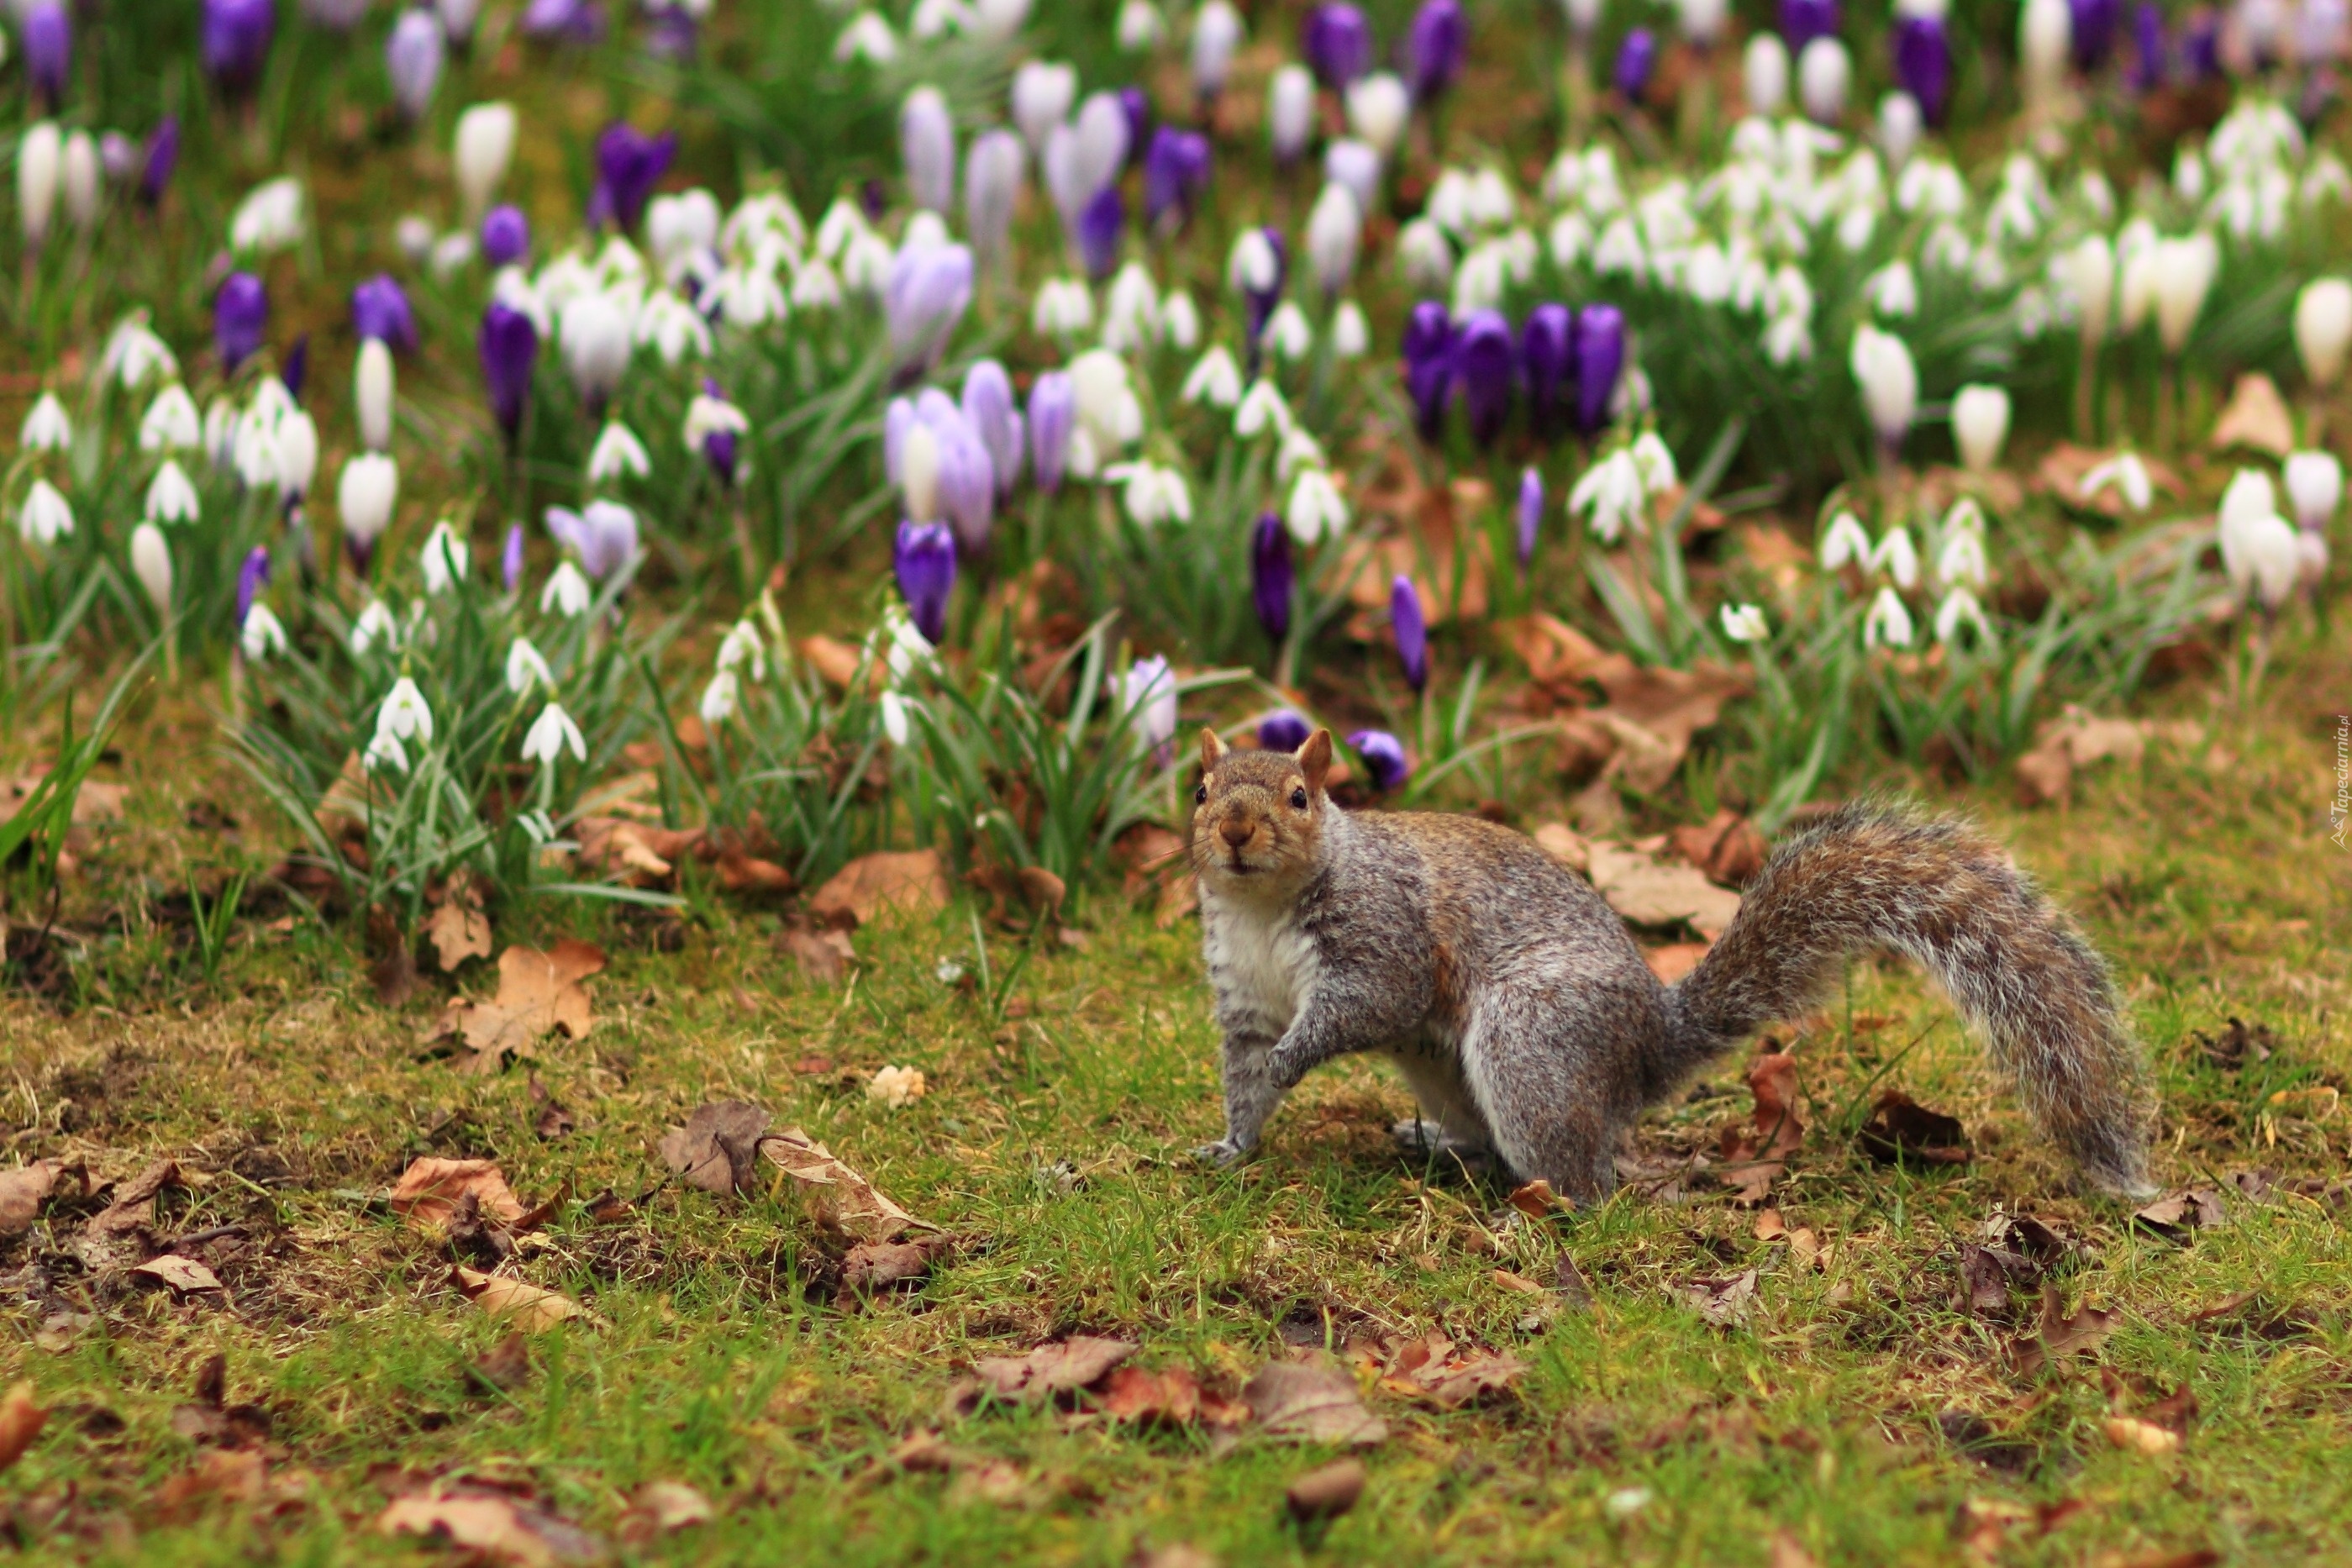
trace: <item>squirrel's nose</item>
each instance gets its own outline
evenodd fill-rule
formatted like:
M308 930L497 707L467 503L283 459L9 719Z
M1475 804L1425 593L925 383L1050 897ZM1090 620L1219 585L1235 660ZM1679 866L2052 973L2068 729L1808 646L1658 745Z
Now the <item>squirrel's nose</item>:
M1229 846L1239 850L1254 835L1254 825L1244 817L1228 817L1220 826L1220 835Z

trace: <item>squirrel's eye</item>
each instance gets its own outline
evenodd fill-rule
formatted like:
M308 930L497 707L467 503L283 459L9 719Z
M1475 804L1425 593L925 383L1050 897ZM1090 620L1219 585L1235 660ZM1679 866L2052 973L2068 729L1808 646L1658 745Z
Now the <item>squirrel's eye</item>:
M1207 804L1209 793L1204 782L1195 789L1194 798L1196 805Z
M1307 793L1302 787L1294 790L1290 798L1291 806L1296 810L1306 810L1308 805L1308 797Z

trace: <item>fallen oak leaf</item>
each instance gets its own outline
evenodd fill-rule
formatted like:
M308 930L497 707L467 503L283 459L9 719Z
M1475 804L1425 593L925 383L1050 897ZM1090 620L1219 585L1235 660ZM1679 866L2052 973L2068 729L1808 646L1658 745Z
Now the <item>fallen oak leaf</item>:
M1727 1129L1720 1149L1736 1203L1747 1206L1763 1202L1773 1182L1786 1172L1786 1157L1801 1144L1804 1124L1795 1110L1796 1077L1793 1055L1769 1050L1755 1058L1746 1076L1753 1100L1753 1137L1734 1129Z
M1390 1432L1386 1422L1364 1408L1354 1380L1343 1370L1325 1361L1271 1363L1260 1370L1242 1390L1252 1414L1267 1433L1310 1441L1364 1447L1384 1441Z
M858 1290L876 1290L922 1281L928 1275L935 1258L949 1247L949 1239L943 1237L929 1237L912 1242L861 1243L852 1247L843 1261L835 1306L846 1306Z
M118 1236L152 1227L154 1221L154 1201L164 1189L183 1184L175 1161L165 1159L153 1163L128 1184L116 1190L108 1207L91 1217L83 1227L86 1236Z
M2082 1305L2073 1314L2063 1312L2056 1283L2046 1279L2042 1281L2041 1308L2035 1333L2017 1338L2011 1344L2012 1357L2021 1374L2031 1376L2062 1355L2094 1352L2120 1325L2121 1312Z
M455 1545L530 1568L552 1568L556 1564L598 1563L611 1554L604 1541L579 1526L507 1494L484 1488L456 1488L396 1500L377 1518L377 1531L383 1535L413 1533L443 1539Z
M951 892L944 865L937 850L927 849L899 852L883 851L867 854L849 862L810 898L811 911L825 923L869 924L886 910L921 915L945 909Z
M460 1265L452 1268L450 1281L459 1291L490 1315L513 1320L524 1331L540 1331L575 1318L593 1325L596 1321L583 1306L560 1293L510 1277L489 1275Z
M792 1183L814 1219L824 1228L870 1241L891 1241L919 1224L910 1214L876 1190L868 1181L796 1126L760 1139L758 1152L781 1169L780 1180Z
M445 973L454 972L468 958L488 958L494 950L493 932L488 914L454 898L436 908L425 921L425 937L435 948L438 965Z
M390 1206L419 1228L446 1226L465 1196L473 1195L479 1214L509 1224L522 1219L528 1211L513 1193L495 1160L427 1157L414 1161L398 1180L388 1197Z
M507 1055L530 1056L539 1037L558 1027L572 1039L584 1038L593 1027L593 1016L584 981L605 968L606 955L592 944L566 938L546 952L511 945L499 958L500 980L497 994L488 1002L452 1001L441 1032L456 1032L477 1055L467 1066L474 1071L492 1071Z

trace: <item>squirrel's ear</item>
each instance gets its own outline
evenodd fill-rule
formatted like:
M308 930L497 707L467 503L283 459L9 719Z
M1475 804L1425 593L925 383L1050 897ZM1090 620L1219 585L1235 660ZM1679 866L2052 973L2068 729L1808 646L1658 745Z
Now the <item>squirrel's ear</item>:
M1201 763L1203 773L1212 773L1226 753L1227 749L1216 732L1213 728L1204 727L1200 733Z
M1295 753L1311 793L1321 794L1332 758L1332 741L1328 729L1318 728Z

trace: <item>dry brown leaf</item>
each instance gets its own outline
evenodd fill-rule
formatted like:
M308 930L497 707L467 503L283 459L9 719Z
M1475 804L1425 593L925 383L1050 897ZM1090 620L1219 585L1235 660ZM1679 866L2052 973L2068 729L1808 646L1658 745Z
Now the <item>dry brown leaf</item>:
M2134 1226L2178 1245L2188 1246L2194 1230L2215 1227L2226 1223L2226 1209L2218 1192L2209 1188L2185 1188L2165 1195L2137 1210L2133 1216Z
M4 1398L0 1398L0 1471L9 1468L20 1458L41 1432L49 1413L37 1402L34 1383L25 1379L12 1385Z
M2220 450L2242 446L2284 459L2294 447L2294 423L2286 404L2275 384L2263 373L2241 374L2210 437L2210 444Z
M2129 1416L2110 1416L2104 1421L2104 1429L2111 1443L2119 1449L2153 1456L2160 1456L2177 1451L2183 1440L2180 1434L2158 1425Z
M592 944L566 938L546 952L511 945L499 955L500 984L494 998L485 1002L452 1001L448 1016L467 1046L478 1053L470 1065L477 1070L493 1070L506 1055L530 1056L541 1036L559 1027L572 1039L584 1038L593 1026L593 1011L584 981L605 967L605 954Z
M1792 1531L1783 1529L1775 1532L1772 1538L1769 1558L1769 1568L1818 1568L1818 1561L1804 1546Z
M769 859L754 856L738 848L721 849L716 865L720 884L727 891L746 895L775 895L792 892L797 882L788 868Z
M2083 1305L2071 1314L2063 1312L2056 1283L2043 1279L2037 1332L2030 1336L2020 1336L2011 1347L2019 1372L2030 1376L2059 1356L2095 1352L2120 1325L2120 1313Z
M578 1303L559 1293L510 1277L488 1275L460 1265L453 1268L450 1280L461 1292L492 1316L509 1319L525 1331L539 1331L574 1318L593 1323L593 1318Z
M1709 951L1709 944L1703 942L1675 942L1646 947L1642 950L1644 962L1661 984L1670 985L1683 979L1695 971Z
M1513 618L1499 627L1527 666L1533 681L1563 695L1576 696L1575 688L1600 667L1606 655L1602 649L1580 631L1549 615L1536 613Z
M798 654L830 687L845 691L856 680L862 656L857 646L822 635L802 638L797 645Z
M1968 1163L1973 1157L1961 1123L1956 1119L1921 1106L1902 1091L1890 1089L1881 1094L1871 1117L1856 1136L1858 1143L1874 1160L1881 1163L1937 1164L1955 1165Z
M1530 835L1538 847L1562 867L1580 876L1590 876L1591 846L1583 837L1563 823L1553 822L1538 826Z
M1286 1506L1292 1518L1305 1523L1325 1521L1339 1518L1350 1510L1360 1498L1369 1478L1363 1464L1352 1458L1342 1458L1311 1470L1295 1479L1286 1490Z
M716 1515L710 1501L698 1489L685 1483L673 1481L648 1481L639 1488L630 1509L624 1516L618 1532L623 1540L635 1545L649 1542L667 1534L709 1522Z
M945 1238L930 1237L913 1242L861 1243L849 1249L841 1266L840 1297L844 1305L858 1289L879 1289L921 1280L927 1276L935 1258L946 1247Z
M397 1499L378 1517L377 1530L384 1535L412 1533L442 1539L456 1546L528 1568L552 1568L558 1564L598 1563L611 1555L605 1542L586 1530L505 1493L484 1489L464 1488Z
M528 1381L531 1369L527 1335L519 1330L507 1335L496 1346L468 1364L466 1376L484 1394L513 1391Z
M509 1224L520 1219L529 1212L513 1193L495 1160L427 1157L415 1160L403 1173L389 1195L390 1206L419 1228L446 1226L463 1198L470 1194L477 1200L479 1214Z
M444 973L453 972L468 958L488 958L493 951L492 929L488 915L454 897L432 910L426 921L425 934L436 950L438 965Z
M848 932L835 929L814 931L796 926L784 929L778 940L782 950L795 960L803 978L814 984L829 985L840 983L857 958Z
M1461 1355L1457 1347L1449 1347L1454 1352L1426 1359L1403 1380L1443 1408L1454 1409L1492 1390L1507 1387L1529 1370L1527 1363L1515 1357L1479 1350ZM1395 1379L1383 1386L1392 1386Z
M870 1241L891 1241L917 1224L912 1215L876 1190L868 1181L796 1126L761 1139L758 1147L761 1155L776 1165L792 1183L814 1219L824 1228Z
M69 1190L67 1195L80 1195L87 1184L79 1165L68 1166L57 1160L40 1160L17 1169L0 1172L0 1237L22 1236L33 1226L46 1200L56 1194L62 1178Z
M1534 1219L1545 1219L1568 1209L1570 1205L1556 1194L1547 1180L1538 1179L1522 1184L1510 1192L1507 1200L1512 1207Z
M1726 1179L1733 1185L1735 1202L1747 1205L1762 1202L1773 1183L1785 1172L1786 1157L1801 1145L1804 1125L1795 1108L1796 1080L1794 1057L1787 1052L1764 1052L1755 1058L1746 1077L1754 1102L1751 1118L1753 1131L1727 1129L1721 1147Z
M1713 884L1704 873L1685 864L1668 864L1645 852L1622 844L1600 842L1591 846L1591 878L1595 888L1622 919L1638 925L1666 926L1685 922L1711 940L1719 935L1739 910L1740 896Z
M1022 1357L983 1357L974 1367L982 1384L998 1397L1026 1401L1079 1390L1096 1383L1134 1352L1137 1346L1125 1341L1082 1335L1041 1345Z
M2329 1085L2317 1085L2275 1091L2264 1102L2273 1114L2314 1121L2328 1120L2340 1108L2342 1098L2340 1089Z
M1098 1401L1099 1408L1114 1420L1181 1426L1193 1422L1202 1412L1202 1390L1192 1372L1179 1366L1154 1372L1122 1364L1113 1369L1104 1383Z
M85 1236L111 1237L145 1229L153 1226L155 1199L166 1188L182 1184L176 1163L168 1159L154 1162L130 1183L115 1189L110 1205L89 1219L83 1227Z
M85 778L80 784L70 811L70 823L77 826L122 820L130 786L126 784L104 782ZM44 765L0 783L0 824L12 818L46 778L49 769Z
M169 1478L155 1493L158 1513L167 1521L185 1522L200 1516L206 1507L216 1503L249 1504L262 1498L268 1486L268 1469L265 1454L253 1447L209 1449L190 1468Z
M1365 1409L1352 1376L1327 1361L1269 1363L1244 1387L1242 1394L1253 1415L1268 1433L1308 1441L1360 1446L1381 1443L1390 1433L1386 1422Z
M1691 1280L1680 1288L1680 1295L1708 1321L1721 1326L1745 1321L1754 1307L1759 1276L1758 1270L1751 1268L1731 1278Z
M810 900L811 912L827 923L867 924L887 910L920 916L945 909L951 892L943 862L936 849L900 852L876 852L853 859L816 891Z
M1701 658L1688 671L1661 667L1640 667L1622 655L1604 658L1593 675L1608 697L1608 707L1599 712L1616 714L1635 722L1670 744L1677 767L1695 733L1716 723L1724 702L1752 691L1752 682L1744 668L1730 669Z
M154 1280L181 1294L200 1291L216 1291L225 1289L215 1274L202 1262L174 1254L165 1254L137 1266L131 1271L136 1276Z
M705 1104L695 1110L683 1127L671 1130L661 1141L657 1150L666 1164L689 1185L722 1197L753 1187L759 1142L772 1121L769 1110L751 1102L731 1100Z
M1741 888L1762 868L1768 849L1762 835L1746 816L1725 807L1703 826L1683 826L1673 830L1669 837L1677 853L1713 881L1733 889Z

